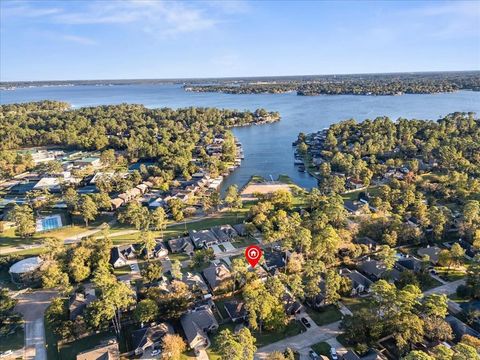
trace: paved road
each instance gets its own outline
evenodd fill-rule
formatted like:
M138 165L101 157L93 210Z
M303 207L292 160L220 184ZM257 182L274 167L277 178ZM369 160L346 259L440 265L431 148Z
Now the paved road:
M428 290L424 292L425 295L436 294L441 294L450 295L456 292L457 287L460 285L465 284L465 280L464 279L460 279L455 281L447 283L438 287Z
M58 294L54 291L42 291L29 292L21 294L17 297L18 301L15 309L23 315L25 322L25 346L24 359L47 360L45 344L44 319L44 313L51 301L51 299Z
M313 326L303 333L281 340L258 349L254 359L266 359L269 353L276 351L283 351L288 347L293 350L298 351L311 346L319 342L326 341L339 335L341 332L339 328L340 321L339 321L319 327L311 325Z

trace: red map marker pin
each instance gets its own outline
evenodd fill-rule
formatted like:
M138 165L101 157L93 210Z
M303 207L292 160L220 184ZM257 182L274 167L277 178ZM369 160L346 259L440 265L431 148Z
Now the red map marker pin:
M260 247L255 245L252 245L247 247L245 251L245 255L246 259L251 266L254 267L257 265L262 255L262 251Z

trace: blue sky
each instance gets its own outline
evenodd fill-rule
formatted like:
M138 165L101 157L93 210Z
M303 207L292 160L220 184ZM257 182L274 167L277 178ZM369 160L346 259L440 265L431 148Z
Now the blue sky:
M149 78L210 77L418 71L480 70L480 2L476 1L384 1L232 1L198 0L189 2L152 0L98 1L24 1L0 0L0 81L27 80Z

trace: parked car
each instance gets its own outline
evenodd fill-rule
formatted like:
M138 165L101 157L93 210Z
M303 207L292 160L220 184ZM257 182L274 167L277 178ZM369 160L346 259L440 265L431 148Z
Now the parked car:
M304 317L303 318L302 316L301 321L306 328L310 328L311 326L311 325L308 320Z
M132 264L130 264L130 267L132 271L135 271L135 266Z
M310 349L309 354L310 359L314 360L318 360L320 359L319 355L316 354L315 351L311 350Z
M2 353L0 353L0 357L6 357L13 354L13 351L12 350L8 350Z
M330 350L330 356L332 360L338 360L338 356L335 348L333 347L331 347Z
M152 356L157 356L161 354L161 350L159 349L155 350L154 349L151 353Z

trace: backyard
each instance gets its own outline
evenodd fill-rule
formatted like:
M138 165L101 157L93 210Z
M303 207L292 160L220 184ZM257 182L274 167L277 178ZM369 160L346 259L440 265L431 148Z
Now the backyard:
M317 325L320 326L338 321L342 318L342 314L335 305L328 305L320 310L315 310L309 307L305 307L308 314Z

